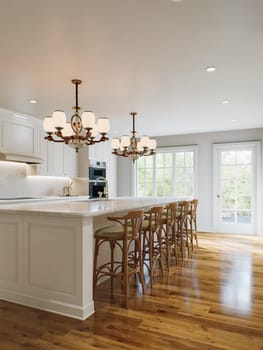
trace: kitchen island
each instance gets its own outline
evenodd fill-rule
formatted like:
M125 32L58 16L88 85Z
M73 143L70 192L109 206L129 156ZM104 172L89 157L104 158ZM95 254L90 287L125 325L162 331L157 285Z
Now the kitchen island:
M166 204L176 199L154 198L141 199L135 198L121 198L91 201L84 197L76 197L68 199L27 202L0 204L0 299L22 304L40 309L49 311L80 319L85 319L95 312L92 292L93 270L93 236L94 230L108 224L107 215L122 215L131 210ZM108 249L103 249L102 254L102 262L108 258Z

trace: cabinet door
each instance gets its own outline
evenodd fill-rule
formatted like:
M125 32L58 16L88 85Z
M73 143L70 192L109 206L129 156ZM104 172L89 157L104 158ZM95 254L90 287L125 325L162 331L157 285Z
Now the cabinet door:
M63 149L64 145L61 143L59 143L47 142L48 146L47 147L47 173L48 175L59 176L63 176L64 174Z
M105 143L103 142L104 143L100 143L90 146L89 147L89 159L95 161L105 161L105 154L104 149Z
M31 155L35 155L39 152L35 149L34 135L35 129L34 131L34 126L29 123L27 123L14 119L10 121L4 120L2 122L2 149L9 152L14 153Z
M74 149L66 145L64 145L63 153L64 161L63 168L64 166L64 176L72 177L76 177L77 175L77 167L78 155Z

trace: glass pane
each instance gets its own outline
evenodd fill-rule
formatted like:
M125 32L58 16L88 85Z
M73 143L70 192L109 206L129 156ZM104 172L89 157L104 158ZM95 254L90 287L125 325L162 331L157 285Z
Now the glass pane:
M191 152L189 151L187 152L185 152L185 166L188 167L193 167L194 165L194 160L193 162L194 157L193 157L194 155L192 151Z
M164 154L162 153L158 153L156 156L156 166L157 168L164 167Z
M236 152L234 151L225 151L221 152L221 164L224 165L228 164L232 164L232 165L236 163Z
M221 219L223 223L235 223L235 212L233 211L222 211L221 215Z
M190 182L186 182L184 185L184 192L183 196L192 196L193 194L193 184Z
M146 183L145 186L145 196L150 197L154 196L153 195L153 183Z
M193 178L193 168L185 168L184 175L184 181L189 182L191 182Z
M243 181L250 182L251 180L252 169L250 165L246 166L240 165L242 166L236 166L236 171L237 177L239 181Z
M145 161L144 157L142 157L138 159L137 162L137 167L140 168L144 168L144 159Z
M153 156L149 156L151 157L145 157L145 166L148 168L153 168L153 160L154 160Z
M176 152L176 167L184 167L184 152Z
M144 195L144 188L145 188L144 184L140 183L138 183L137 194L139 197L143 197Z
M164 190L165 190L164 193L165 196L169 197L173 196L173 185L172 181L167 180L165 183Z
M240 209L251 209L251 197L249 196L241 196L237 198L237 208Z
M237 221L238 223L247 224L251 224L251 212L249 211L238 211L237 214Z
M176 178L176 182L183 182L184 176L184 168L177 168L176 171L176 175L175 173Z
M246 181L242 182L239 182L237 185L237 191L238 195L250 195L252 191L252 187L251 183L245 182Z
M222 209L235 209L235 199L230 197L228 194L223 194L222 197Z
M250 150L244 150L242 151L237 151L237 164L251 164L252 162L252 151Z
M164 178L164 169L162 168L160 169L156 169L156 181L158 182L162 182Z
M228 181L230 182L224 181L221 184L221 194L227 196L231 198L235 198L235 182L233 181Z
M234 166L222 166L221 169L221 175L222 179L231 179L235 178L236 174L236 167Z
M157 182L157 196L159 197L163 197L164 195L164 183L162 182Z
M151 169L145 169L145 181L148 182L152 182L153 180L153 170Z
M170 177L168 178L172 178L173 174L173 169L171 168L164 168L164 174L165 178Z
M185 196L184 195L184 188L183 183L177 182L176 185L176 196L181 197Z
M167 153L163 154L165 155L165 167L172 167L173 165L173 153Z
M145 170L143 168L139 168L137 173L138 177L138 182L142 183L143 181L144 183Z

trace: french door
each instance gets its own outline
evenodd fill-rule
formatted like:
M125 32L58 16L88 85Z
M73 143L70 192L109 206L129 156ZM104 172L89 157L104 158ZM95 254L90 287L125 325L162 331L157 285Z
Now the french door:
M218 232L248 234L255 234L257 227L257 195L258 180L259 156L260 142L242 142L244 143L222 144L214 144L214 179L213 183L214 187L213 193L214 199L214 230Z

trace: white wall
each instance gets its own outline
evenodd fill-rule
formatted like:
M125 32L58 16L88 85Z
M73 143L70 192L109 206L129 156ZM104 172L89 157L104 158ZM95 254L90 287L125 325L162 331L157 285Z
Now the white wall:
M212 215L213 211L212 200L212 147L213 143L248 141L261 140L261 168L262 170L263 159L262 154L263 128L259 128L257 129L236 130L230 131L205 133L169 136L157 137L158 148L159 147L198 145L198 192L197 197L199 198L200 202L198 210L198 226L200 231L212 232ZM118 159L118 164L117 169L118 173L118 196L123 196L132 195L131 163L126 159ZM262 232L262 222L260 228L260 235ZM263 182L261 173L260 183Z

